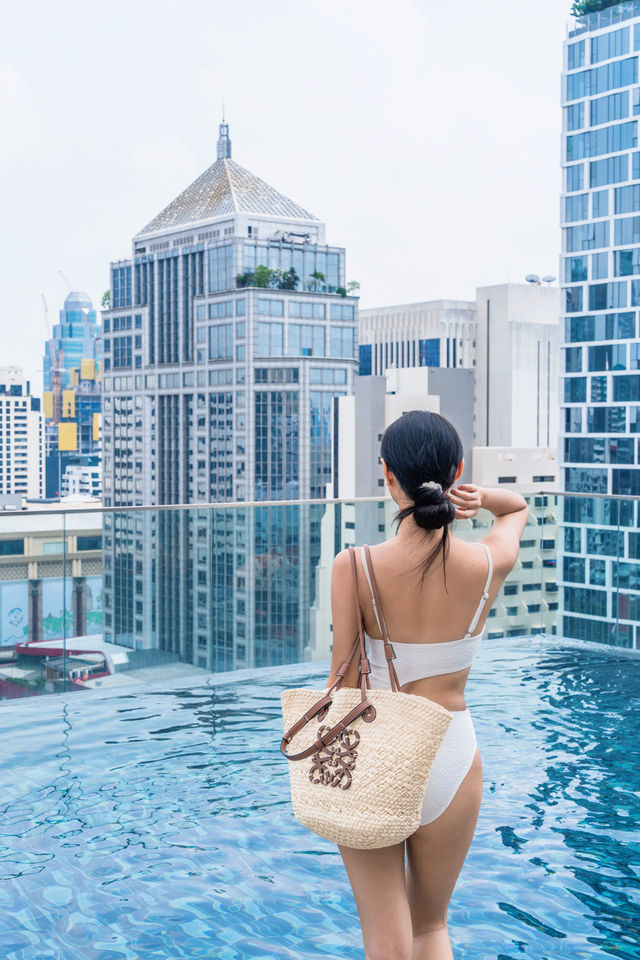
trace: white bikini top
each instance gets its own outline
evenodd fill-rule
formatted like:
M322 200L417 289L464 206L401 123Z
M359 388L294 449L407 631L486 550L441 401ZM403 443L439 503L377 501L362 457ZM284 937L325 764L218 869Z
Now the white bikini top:
M397 657L394 662L400 686L412 681L455 672L468 668L477 652L486 624L479 634L472 635L489 595L489 590L493 573L492 555L486 544L480 543L486 552L488 561L488 573L483 593L472 620L465 636L457 640L441 642L403 642L391 641ZM367 653L373 674L383 670L386 677L387 670L383 639L372 637L365 633L367 644ZM364 548L361 548L363 567L370 589L374 612L381 634L384 633L373 591L371 575Z

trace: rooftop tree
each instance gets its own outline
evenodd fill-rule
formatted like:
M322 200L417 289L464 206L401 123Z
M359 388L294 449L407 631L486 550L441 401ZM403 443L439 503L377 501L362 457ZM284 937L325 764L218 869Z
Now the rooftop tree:
M571 14L575 17L580 17L590 13L596 12L616 5L623 0L574 0L571 10Z

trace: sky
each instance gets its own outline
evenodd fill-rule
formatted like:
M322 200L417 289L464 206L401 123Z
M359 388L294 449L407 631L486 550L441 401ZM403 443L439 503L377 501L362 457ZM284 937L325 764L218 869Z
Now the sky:
M509 0L438 2L427 0L243 0L238 4L215 0L82 0L25 0L19 5L0 0L0 193L1 229L0 363L23 366L36 394L40 394L45 328L42 293L53 323L68 291L60 270L73 289L86 290L96 306L109 284L109 262L130 256L132 236L214 161L223 101L236 161L327 222L327 241L347 248L347 279L360 281L361 308L436 299L473 299L477 285L523 281L527 273L558 276L562 44L570 21L568 0Z

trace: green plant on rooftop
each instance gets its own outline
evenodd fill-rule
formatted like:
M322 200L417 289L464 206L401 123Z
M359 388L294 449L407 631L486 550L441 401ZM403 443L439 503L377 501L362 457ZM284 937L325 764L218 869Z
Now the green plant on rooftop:
M109 309L110 305L110 291L108 290L103 293L101 300L101 307L104 309Z
M300 279L293 267L288 270L275 269L271 271L272 275L271 281L271 285L278 289L287 290L293 290L297 289Z
M253 287L268 288L286 290L296 290L300 281L299 276L293 267L288 270L272 269L264 265L258 265L254 271L249 270L235 276L236 286L240 288Z
M571 15L575 17L581 17L587 14L599 11L617 5L624 0L574 0L571 10Z
M310 288L316 293L318 289L318 286L321 282L323 285L326 281L325 274L320 271L315 270L314 272L310 274L309 279L311 281Z
M347 291L345 287L338 286L340 287L337 287L335 292L339 295L343 297L347 297Z
M272 271L265 265L258 265L254 271L251 283L252 286L262 288L268 288L271 284Z
M251 286L253 277L253 271L245 271L244 273L236 275L235 279L237 288L243 288Z
M349 295L355 295L360 289L360 283L356 281L351 281L347 283L347 291Z

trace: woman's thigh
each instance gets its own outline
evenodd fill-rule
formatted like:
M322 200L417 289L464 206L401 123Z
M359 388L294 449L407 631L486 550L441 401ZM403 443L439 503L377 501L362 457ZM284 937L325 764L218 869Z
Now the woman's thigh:
M361 923L366 958L382 958L390 960L411 958L413 936L411 916L408 904L405 877L405 844L401 843L375 850L362 850L345 847L339 847L352 888Z
M449 806L438 819L418 829L407 841L407 870L406 879L409 905L413 924L414 935L418 936L422 933L445 925L449 902L474 834L482 796L482 769L480 755L477 751L472 765Z

